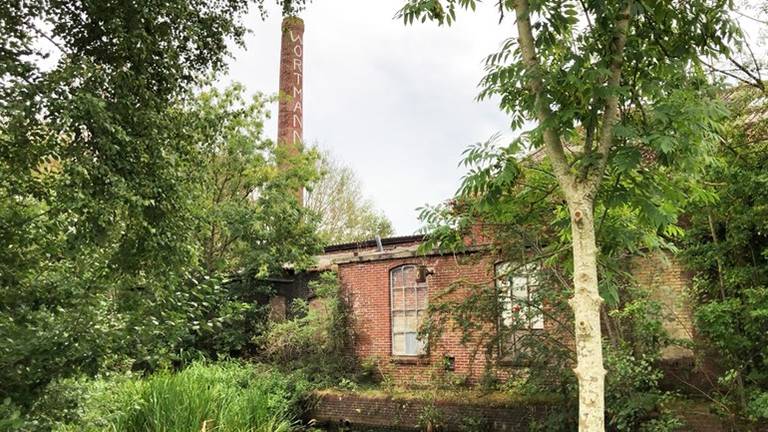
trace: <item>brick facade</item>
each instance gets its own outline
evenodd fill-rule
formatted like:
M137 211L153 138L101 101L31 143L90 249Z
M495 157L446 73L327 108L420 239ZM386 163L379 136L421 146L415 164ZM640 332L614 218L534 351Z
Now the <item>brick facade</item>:
M632 260L632 273L640 286L649 288L650 297L661 305L664 328L672 338L682 340L692 340L694 336L694 328L692 318L692 303L689 290L691 283L691 277L684 268L681 262L668 254L656 253L641 257L637 257ZM677 346L668 346L662 352L663 357L670 360L675 360L693 357L693 352L689 349Z
M459 281L471 283L488 283L493 280L493 261L466 256L436 256L403 258L357 263L339 264L338 272L344 297L349 301L353 317L355 340L354 348L356 357L362 360L376 360L383 371L406 383L425 383L436 374L443 373L444 358L449 357L453 359L454 374L477 378L482 372L486 360L481 352L474 356L470 347L461 344L461 333L452 329L446 329L439 341L431 346L426 356L400 357L392 355L390 300L390 270L407 264L424 265L435 273L427 278L429 300ZM450 295L462 295L460 289Z
M556 402L533 401L500 403L476 396L469 396L463 401L437 399L429 400L388 395L369 395L326 391L314 393L314 402L305 419L321 425L340 426L345 430L376 431L407 431L424 430L424 413L430 411L439 424L434 429L447 432L467 430L481 430L491 432L530 430L530 422L543 419L553 410L559 409ZM709 406L700 402L688 402L672 408L684 423L677 431L722 432L740 429L709 412ZM768 426L762 425L753 430L759 432L768 432ZM469 423L475 426L468 428Z
M430 345L428 354L418 356L392 356L392 328L390 304L390 271L404 265L426 266L431 274L427 279L430 304L437 295L454 286L459 286L449 295L454 297L466 296L466 286L473 284L492 286L494 279L494 259L479 248L470 253L455 255L424 255L417 252L418 240L382 250L369 246L345 252L334 251L334 265L338 272L343 297L348 301L352 315L353 331L355 335L354 354L360 361L377 363L380 371L399 384L428 384L446 374L446 360L450 359L453 377L471 383L479 379L487 365L484 349L475 341L462 341L463 333L449 324L443 331L439 339ZM674 338L691 340L692 336L691 306L687 294L690 279L679 262L669 255L658 254L632 259L632 269L639 283L651 289L651 296L662 304L665 319L664 326ZM691 352L682 348L670 347L663 354L667 359L677 360L690 358ZM545 331L553 332L556 326L545 319ZM496 369L496 374L502 378L508 373L505 369ZM559 338L567 342L569 338Z

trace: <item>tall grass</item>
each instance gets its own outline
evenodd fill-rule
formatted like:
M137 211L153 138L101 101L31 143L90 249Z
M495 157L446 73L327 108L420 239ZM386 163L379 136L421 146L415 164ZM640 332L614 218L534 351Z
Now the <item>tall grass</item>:
M203 430L211 432L289 432L293 427L301 388L285 376L270 372L256 372L251 367L238 363L229 362L212 364L196 363L179 372L161 372L144 379L127 379L110 386L102 386L103 390L89 399L85 404L81 422L63 427L64 431L83 431L109 430L117 432L197 432Z

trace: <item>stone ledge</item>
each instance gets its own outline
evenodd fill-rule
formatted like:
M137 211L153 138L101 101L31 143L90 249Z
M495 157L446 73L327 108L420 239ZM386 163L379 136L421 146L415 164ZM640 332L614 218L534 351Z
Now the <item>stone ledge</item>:
M314 394L316 402L308 414L307 420L312 420L321 425L340 425L361 430L379 429L384 430L419 430L420 417L427 411L438 417L442 432L459 431L463 422L471 419L485 423L485 430L502 432L527 430L531 420L545 416L548 411L557 407L553 404L538 402L524 403L512 401L508 404L493 405L479 398L475 403L441 399L438 391L438 398L432 401L414 397L400 397L382 394L372 394L348 393L333 391L321 391Z

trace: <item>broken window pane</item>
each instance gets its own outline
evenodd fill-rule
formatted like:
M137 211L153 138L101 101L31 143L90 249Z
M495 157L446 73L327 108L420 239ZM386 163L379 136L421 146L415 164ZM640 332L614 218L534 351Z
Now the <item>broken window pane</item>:
M516 339L529 330L539 330L544 328L544 317L535 292L539 284L539 270L536 264L529 264L521 266L503 262L496 265L494 269L501 307L501 315L499 319L500 324L512 331L511 338L508 344L501 344L516 350Z

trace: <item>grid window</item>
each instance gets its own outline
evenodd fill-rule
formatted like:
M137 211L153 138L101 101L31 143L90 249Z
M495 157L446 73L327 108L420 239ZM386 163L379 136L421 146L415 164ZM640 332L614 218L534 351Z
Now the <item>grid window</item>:
M504 262L495 265L495 282L502 305L500 323L506 330L510 330L509 339L502 348L502 352L508 354L520 354L524 344L524 339L532 336L533 332L544 329L544 316L536 296L536 291L539 286L538 267L534 264L528 264L520 267L516 267L510 263Z
M495 265L496 284L503 305L502 314L502 323L508 327L513 326L537 330L544 328L544 320L540 305L536 304L536 291L539 285L538 270L535 264L528 264L516 269L508 262L504 262Z
M406 265L390 270L391 300L392 344L392 355L414 356L424 354L424 343L418 339L418 330L426 314L428 299L428 291L426 282L417 282L417 267L413 265Z

